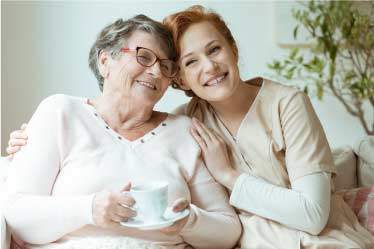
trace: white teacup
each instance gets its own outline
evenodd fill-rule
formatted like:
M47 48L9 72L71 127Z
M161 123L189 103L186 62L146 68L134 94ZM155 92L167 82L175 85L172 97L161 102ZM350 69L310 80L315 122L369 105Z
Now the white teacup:
M159 182L152 182L133 186L130 191L131 196L135 199L136 202L134 206L137 212L137 219L140 219L145 222L158 222L163 220L163 215L167 207L168 203L168 182L161 181Z

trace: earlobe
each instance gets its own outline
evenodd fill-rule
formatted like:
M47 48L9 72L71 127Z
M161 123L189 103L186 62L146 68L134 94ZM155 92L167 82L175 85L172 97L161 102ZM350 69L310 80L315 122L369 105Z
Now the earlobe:
M182 90L191 90L191 88L185 84L181 77L178 77L176 80L177 83Z

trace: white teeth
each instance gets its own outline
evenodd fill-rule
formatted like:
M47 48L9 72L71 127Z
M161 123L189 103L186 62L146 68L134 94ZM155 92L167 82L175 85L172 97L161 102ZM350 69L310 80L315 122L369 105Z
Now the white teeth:
M138 83L142 85L152 89L155 90L156 90L156 89L155 85L152 84L147 82L141 81L137 81Z
M212 80L205 84L207 86L214 86L219 84L225 77L225 75L218 77Z

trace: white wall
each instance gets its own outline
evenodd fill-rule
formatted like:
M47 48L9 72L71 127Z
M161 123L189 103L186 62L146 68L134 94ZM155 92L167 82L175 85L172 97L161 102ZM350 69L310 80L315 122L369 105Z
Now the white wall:
M56 93L62 93L80 96L93 97L99 93L95 80L88 67L87 60L89 49L100 29L117 18L129 18L136 14L143 13L158 20L171 13L185 8L197 2L187 1L159 1L93 2L83 1L47 2L6 2L2 1L2 18L1 22L2 34L1 42L2 46L2 73L1 80L2 86L1 125L2 141L2 153L7 145L8 134L29 119L40 101L47 96ZM268 75L269 71L266 65L275 58L279 58L287 52L277 46L275 36L275 28L274 11L287 2L255 1L244 1L231 3L222 1L215 2L211 1L203 2L198 3L214 9L223 16L231 28L239 44L240 56L240 65L243 78L249 78L258 75ZM358 122L347 114L340 104L333 99L327 97L325 102L312 101L326 131L330 144L334 147L353 143L358 138L365 135ZM180 92L171 89L156 108L166 111L170 111L176 106L189 100Z

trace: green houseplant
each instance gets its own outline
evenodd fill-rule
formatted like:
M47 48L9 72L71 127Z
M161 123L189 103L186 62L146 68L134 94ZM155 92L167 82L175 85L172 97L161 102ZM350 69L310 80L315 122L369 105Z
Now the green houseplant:
M374 115L374 7L374 2L330 1L311 1L302 3L303 9L293 9L292 13L298 24L294 29L293 36L297 38L299 27L304 27L310 37L310 45L303 49L297 48L292 48L286 59L274 61L267 66L275 72L277 76L290 82L297 80L305 85L298 85L308 94L316 95L320 100L327 91L338 99L348 112L359 120L363 128L368 135L374 135L374 121L365 118L364 106L369 105L369 115Z

